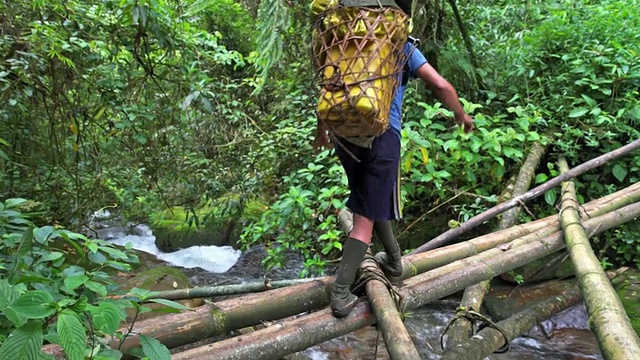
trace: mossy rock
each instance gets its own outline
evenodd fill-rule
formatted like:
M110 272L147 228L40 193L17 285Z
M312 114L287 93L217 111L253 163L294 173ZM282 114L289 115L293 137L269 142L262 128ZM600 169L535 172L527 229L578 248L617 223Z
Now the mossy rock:
M165 291L169 290L189 288L190 284L188 277L183 272L176 268L167 266L159 266L144 271L132 277L121 282L123 290L127 291L133 288L138 288L153 291ZM143 306L153 309L153 311L142 313L136 319L140 320L164 314L168 308L166 306L158 304L146 304ZM203 303L201 299L178 301L188 307L193 307L201 305ZM134 315L134 309L129 309L127 313L127 321L130 321Z
M630 269L612 280L612 282L629 318L634 329L640 337L640 270L636 269Z
M156 246L164 252L170 252L193 246L204 245L204 246L211 245L220 246L229 244L232 240L230 237L235 226L235 220L230 219L224 224L214 224L205 222L197 225L192 221L188 221L186 209L179 207L174 207L152 215L151 220L151 226L153 233L156 238ZM197 219L207 219L207 215L213 210L206 208L196 211Z
M249 201L243 205L242 209L238 209L239 195L227 194L214 201L210 204L195 210L195 214L189 213L182 207L175 207L155 213L150 216L151 227L156 239L156 246L164 252L170 252L189 247L201 245L207 246L212 245L218 246L229 245L235 247L240 237L244 224L249 221L254 221L258 219L268 206L259 200ZM199 219L196 225L195 218Z

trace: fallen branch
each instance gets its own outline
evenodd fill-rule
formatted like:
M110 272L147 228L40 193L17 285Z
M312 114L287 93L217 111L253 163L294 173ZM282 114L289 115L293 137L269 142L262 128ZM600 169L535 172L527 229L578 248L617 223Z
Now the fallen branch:
M528 201L542 195L547 191L558 186L563 182L573 178L583 173L598 167L612 160L628 154L636 149L640 148L640 138L618 149L588 161L556 177L524 194L494 207L480 214L473 217L459 226L449 230L424 244L413 251L412 253L417 253L432 249L437 248L453 240L458 236L493 218L499 214L505 211Z
M603 270L590 245L586 231L582 224L577 207L579 206L573 182L565 182L562 187L561 218L562 226L565 232L565 240L585 301L591 324L605 359L613 359L626 360L640 357L640 339L633 328L621 302ZM562 157L559 163L561 170L569 169L566 160Z
M542 239L529 240L525 242L521 238L510 243L452 263L408 279L404 282L409 290L403 289L399 290L402 299L401 304L401 309L412 309L425 305L431 297L441 298L448 295L448 287L463 288L478 283L518 267L564 248L563 233L559 231ZM584 223L585 227L590 235L597 234L635 219L640 213L640 202L638 202L589 220ZM467 272L470 276L464 276Z

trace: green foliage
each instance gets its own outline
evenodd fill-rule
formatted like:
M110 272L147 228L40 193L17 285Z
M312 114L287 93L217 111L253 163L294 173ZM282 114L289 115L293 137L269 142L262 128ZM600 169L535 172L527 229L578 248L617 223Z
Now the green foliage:
M37 227L29 221L21 211L20 206L28 203L22 199L10 199L0 203L0 312L4 315L0 320L0 359L28 360L47 357L40 353L43 343L60 344L69 360L91 358L120 358L123 354L110 348L107 337L123 339L129 334L121 334L119 330L126 307L133 307L141 311L146 311L140 304L148 298L149 293L132 291L133 297L122 300L108 300L107 295L116 291L117 287L106 272L109 268L127 272L139 259L129 251L118 249L101 240L91 240L80 234L49 226ZM152 339L147 339L148 346L143 346L144 355L151 359L170 359L167 348ZM163 304L182 310L182 305L164 300Z
M503 180L513 166L523 161L525 155L524 150L533 142L546 142L546 138L531 129L542 119L534 110L526 110L520 107L508 109L515 114L515 119L509 119L506 115L492 116L479 113L473 117L477 130L467 135L444 117L451 118L451 114L438 103L431 105L420 102L414 103L414 94L409 92L406 102L409 111L403 127L403 136L402 140L403 152L401 164L404 176L408 181L402 183L408 206L422 206L420 201L413 202L414 199L446 199L457 195L458 191L472 190L476 197L475 204L460 205L464 213L461 217L464 221L497 201L493 194L500 194ZM472 113L483 106L465 102L467 112ZM415 109L421 109L423 113L418 113ZM468 211L475 207L475 211ZM448 121L451 125L445 126ZM425 211L430 209L420 208Z
M233 159L241 148L252 143L245 138L245 129L253 124L247 120L258 113L256 106L244 98L253 90L252 80L245 77L246 60L243 55L229 46L246 46L245 38L251 36L250 21L242 27L236 25L249 17L242 6L223 0L205 2L211 10L203 12L195 11L204 1L189 1L180 4L164 1L111 1L94 4L54 1L16 1L0 5L5 20L0 45L3 55L0 67L0 95L10 105L0 109L0 145L0 197L21 196L36 199L47 206L45 215L50 219L64 223L80 221L96 209L111 205L113 213L123 213L129 218L144 218L150 209L168 205L195 206L208 191L215 197L245 176L229 176L223 164ZM224 9L226 17L212 16L213 9ZM227 39L220 30L233 30L233 38Z
M327 260L341 250L340 233L337 229L337 212L343 208L347 195L346 178L341 167L334 157L329 156L330 151L326 150L317 155L313 162L283 178L284 185L288 187L288 191L280 195L274 203L266 210L258 221L249 225L245 230L241 238L241 242L245 248L257 243L267 242L267 256L263 262L267 269L283 266L284 252L291 249L305 256L305 268L301 276L322 274Z
M607 239L606 243L610 245L610 250L606 252L607 257L617 265L634 267L640 269L640 230L635 227L628 225L624 225L609 232L605 235L599 237Z

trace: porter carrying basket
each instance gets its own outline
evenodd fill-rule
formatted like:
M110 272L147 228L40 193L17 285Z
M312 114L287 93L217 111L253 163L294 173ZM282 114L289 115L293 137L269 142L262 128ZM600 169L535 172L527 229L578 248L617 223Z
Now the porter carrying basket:
M345 6L335 0L316 1L311 5L315 18L313 32L313 47L314 63L321 87L317 107L317 114L335 136L344 137L371 137L381 135L388 127L390 110L394 95L400 81L406 60L403 50L408 36L408 16L397 7L371 6Z

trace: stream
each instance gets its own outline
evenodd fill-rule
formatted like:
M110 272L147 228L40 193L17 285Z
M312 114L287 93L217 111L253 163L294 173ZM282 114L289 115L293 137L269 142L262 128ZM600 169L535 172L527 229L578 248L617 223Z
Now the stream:
M98 235L103 239L119 245L131 244L133 248L155 256L160 264L164 262L172 266L182 268L189 278L193 286L201 286L223 282L232 283L260 280L264 276L260 263L264 255L264 248L256 247L244 252L229 247L205 246L196 246L170 253L164 253L155 246L155 238L147 225L138 225L127 229L120 226L107 226L98 230ZM603 359L593 333L588 329L586 309L583 305L578 305L540 324L522 336L513 340L509 352L502 354L495 354L485 359L506 360L560 359L564 360ZM360 359L382 360L389 359L382 337L375 327L370 326L342 337L325 342L286 358L293 360L341 360ZM423 360L439 359L442 352L440 346L440 335L455 314L455 310L459 303L459 298L452 297L434 302L420 309L411 312L405 321L407 328ZM287 269L277 269L267 275L274 280L292 278L296 278L303 265L303 259L297 254L288 254Z

